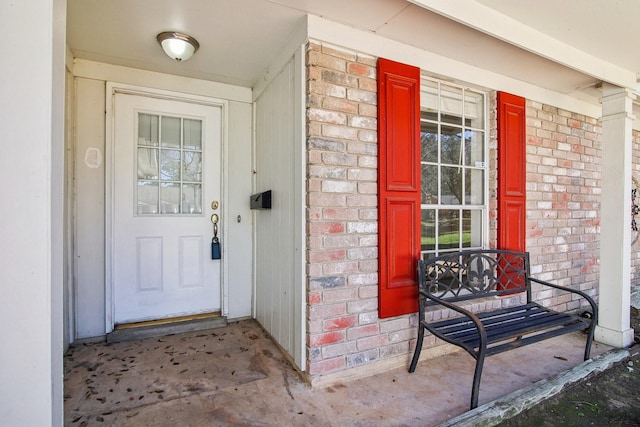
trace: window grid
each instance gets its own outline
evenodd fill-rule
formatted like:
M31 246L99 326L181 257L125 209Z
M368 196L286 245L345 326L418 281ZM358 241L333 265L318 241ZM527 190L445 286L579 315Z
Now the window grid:
M486 165L487 154L486 109L484 93L423 76L421 93L422 189L422 212L421 255L426 258L457 250L482 248L486 239L488 220L487 174ZM475 98L475 103L466 101Z
M167 215L202 214L202 120L140 113L138 115L137 171L137 215ZM174 125L170 126L171 121Z

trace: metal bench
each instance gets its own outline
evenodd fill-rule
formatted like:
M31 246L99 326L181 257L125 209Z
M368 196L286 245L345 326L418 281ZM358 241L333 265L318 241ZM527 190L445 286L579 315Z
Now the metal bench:
M425 329L440 338L465 350L476 360L471 399L471 409L477 408L480 381L485 357L550 338L585 329L587 337L583 360L589 359L597 317L597 306L594 300L586 293L530 277L529 254L503 250L472 250L453 253L418 262L419 298L419 316L417 341L409 372L414 372L421 352ZM578 295L586 300L590 306L590 312L576 313L554 311L533 301L531 286L533 282L552 288ZM496 298L516 294L526 295L513 304L489 311L474 313L462 306L464 302L476 303L482 298L490 308ZM435 305L450 309L455 316L444 320L434 321L427 320L426 311Z

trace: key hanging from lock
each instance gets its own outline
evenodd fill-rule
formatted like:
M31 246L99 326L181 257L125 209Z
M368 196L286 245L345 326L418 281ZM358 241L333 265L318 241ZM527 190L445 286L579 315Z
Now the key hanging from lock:
M218 236L218 225L219 217L215 213L211 215L211 221L213 224L213 237L211 243L211 260L217 260L221 259L221 249L220 242Z

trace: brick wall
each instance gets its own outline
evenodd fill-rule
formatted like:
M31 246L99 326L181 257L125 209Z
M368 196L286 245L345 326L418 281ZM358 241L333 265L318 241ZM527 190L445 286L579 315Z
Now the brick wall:
M377 253L377 129L376 58L311 42L307 49L307 171L307 276L307 334L308 372L313 378L400 357L404 362L414 343L416 316L410 315L381 320L377 316L378 295ZM527 105L527 187L528 195L527 246L532 256L532 271L537 277L561 284L579 287L595 296L598 282L600 177L600 129L597 120L528 100ZM489 163L490 246L495 247L497 234L496 213L496 95L488 94L490 104ZM544 304L564 309L576 309L578 303L550 291L537 290L536 295ZM477 310L511 303L508 298L486 303L474 303ZM425 347L434 347L437 341L429 335L425 340ZM450 313L442 311L429 314L435 318L446 318Z
M528 100L526 105L527 113L527 250L531 253L532 275L565 286L572 286L587 291L591 295L596 295L598 286L599 260L601 133L599 122L595 119ZM546 290L533 295L545 304L562 310L578 308L579 301L572 301L566 296L557 296L557 292Z
M308 165L307 202L308 244L307 248L308 274L308 312L307 339L309 364L308 371L313 376L355 367L409 352L410 339L415 336L415 316L404 316L387 320L378 320L377 177L377 118L376 58L311 43L307 53L307 80L308 102L307 109Z

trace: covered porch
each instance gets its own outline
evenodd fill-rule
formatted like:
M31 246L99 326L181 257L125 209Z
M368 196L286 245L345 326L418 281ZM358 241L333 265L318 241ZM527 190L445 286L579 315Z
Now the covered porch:
M461 351L434 357L420 363L413 375L403 367L365 378L335 382L311 388L303 380L267 333L253 319L231 323L226 327L113 344L96 343L75 345L65 356L65 425L153 425L157 426L188 425L315 425L319 426L346 425L396 425L437 426L468 411L473 371L473 358ZM534 387L540 395L561 373L560 382L578 380L594 370L599 370L621 357L609 346L595 342L591 361L582 362L585 334L577 333L490 357L486 362L481 385L479 413L487 409L483 405L544 380ZM508 396L508 407L519 407L536 400L535 395L525 391L521 396Z
M379 423L382 415L391 424L437 424L467 410L471 362L462 352L431 358L410 376L403 367L412 343L410 315L394 321L380 321L377 311L377 125L374 68L377 57L410 64L449 85L470 85L490 98L495 91L515 92L528 100L537 116L531 118L534 143L549 154L528 153L542 168L540 194L553 194L558 200L539 200L531 210L544 221L528 235L540 257L538 271L557 281L583 275L598 297L602 313L594 354L632 343L628 306L630 283L637 280L639 259L632 234L632 190L638 170L638 57L627 53L638 51L634 27L639 5L629 0L614 8L595 0L592 8L544 0L533 10L502 0L467 0L462 6L436 0L358 1L251 0L182 2L49 0L40 5L8 1L0 7L0 18L18 43L9 43L0 86L5 120L0 136L7 145L0 169L4 187L6 206L0 210L4 246L0 266L4 308L0 317L4 347L0 416L8 424L55 425L102 421L118 424L225 424L286 424L299 417L302 424ZM232 321L229 329L168 337L108 346L82 343L105 336L113 327L110 276L110 189L105 164L109 157L108 85L114 82L164 92L213 97L229 108L223 150L225 176L222 233L228 237L221 279L221 313ZM563 340L494 358L485 367L481 404L579 364L581 352ZM202 48L190 62L178 63L165 57L155 39L157 32L181 30L199 38ZM274 189L274 208L268 216L249 212L248 195ZM576 200L567 200L566 188L543 180L560 176L576 188ZM582 140L599 150L587 164L581 156ZM339 109L349 111L347 127L333 127ZM310 106L322 91L333 102L321 109ZM294 365L314 379L312 390L292 370ZM335 65L349 60L349 73L335 74ZM557 225L571 209L577 222ZM556 157L562 152L572 156L570 168ZM156 370L171 368L171 373L155 381ZM586 200L581 190L587 185L593 190ZM306 64L310 57L332 61ZM349 169L332 168L344 160ZM567 253L581 257L568 263ZM314 131L324 138L308 138Z

